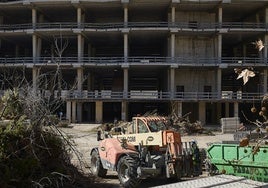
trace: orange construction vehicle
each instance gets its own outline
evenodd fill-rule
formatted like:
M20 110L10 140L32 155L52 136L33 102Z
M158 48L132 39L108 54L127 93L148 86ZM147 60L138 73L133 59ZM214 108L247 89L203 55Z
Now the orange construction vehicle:
M199 170L197 175L195 169L193 166L193 160L192 143L182 143L180 133L169 129L168 131L169 122L166 117L156 116L151 116L147 117L134 117L130 125L125 129L118 127L103 137L99 132L98 137L100 143L98 147L92 149L91 154L91 169L94 175L105 177L107 170L117 171L120 182L123 187L135 187L139 184L141 180L150 177L156 177L175 178L179 180L183 177L200 175L201 170Z

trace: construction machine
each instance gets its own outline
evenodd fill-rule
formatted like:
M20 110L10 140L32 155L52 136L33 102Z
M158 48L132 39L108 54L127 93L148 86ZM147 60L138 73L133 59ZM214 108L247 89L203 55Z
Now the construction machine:
M98 147L92 149L91 154L91 169L93 174L104 178L108 170L117 171L119 180L123 187L137 187L141 180L150 177L157 177L174 178L179 180L183 177L197 176L201 174L200 156L198 159L198 148L195 142L189 142L183 143L179 132L172 130L168 130L169 122L167 118L160 116L150 116L133 117L132 121L127 128L119 127L114 127L110 132L98 132L98 139L100 142Z

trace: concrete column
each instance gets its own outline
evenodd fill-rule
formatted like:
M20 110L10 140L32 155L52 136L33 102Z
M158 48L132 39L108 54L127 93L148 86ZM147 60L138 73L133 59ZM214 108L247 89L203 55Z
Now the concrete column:
M128 56L128 33L124 33L124 57L127 58Z
M206 103L204 102L199 102L199 120L200 120L202 124L206 124Z
M219 67L217 70L217 77L216 88L217 86L218 99L222 98L221 97L221 93L222 93L221 89L222 81L222 71Z
M127 26L128 20L128 8L126 5L124 8L124 22L125 26Z
M240 103L236 102L234 104L234 117L239 117L239 104Z
M127 98L128 90L128 75L129 77L128 73L128 69L126 68L123 69L124 76L123 80L124 78L124 84L123 93L124 93L123 97L126 98Z
M37 57L37 36L38 35L34 34L32 36L32 52L33 60L35 63L35 61Z
M70 124L71 122L71 116L72 108L71 110L72 106L72 102L70 101L66 101L66 117Z
M225 104L225 117L230 117L229 110L229 103L227 101Z
M34 28L35 28L37 21L37 13L36 9L33 8L32 11L32 23Z
M177 113L178 117L182 117L183 116L182 107L182 102L177 102L177 110L178 108Z
M170 86L171 98L174 98L174 96L175 92L174 94L175 88L175 69L174 68L170 68Z
M77 9L77 23L80 24L81 24L82 18L82 10L79 6Z
M83 68L77 68L77 89L80 91L84 90L83 89Z
M267 78L268 72L267 74L267 69L264 69L263 72L263 93L267 93Z
M268 23L268 8L265 8L265 23Z
M218 22L221 23L222 23L222 7L219 7L218 10Z
M127 102L126 101L122 101L121 104L121 120L126 121L128 120L128 116L127 118L128 113Z
M171 35L171 57L174 58L175 56L175 35L173 32Z
M101 101L96 101L96 108L95 112L96 110L96 115L95 120L96 118L96 123L101 123L103 120L103 102Z
M72 116L70 117L72 117L71 121L72 123L76 123L77 119L76 114L76 102L74 101L72 101Z
M220 33L218 36L218 57L221 63L222 51L222 36Z
M216 117L218 121L219 124L221 117L222 119L222 103L216 103L217 113L216 112Z
M78 49L78 62L81 63L83 55L84 55L84 39L82 35L83 34L78 34L78 39L77 37L78 41L78 45L77 43L78 47L77 45Z
M39 37L37 37L37 45L36 56L39 58L41 56L42 44L42 39Z
M39 74L38 73L38 68L37 67L33 67L32 70L32 76L33 90L36 91L37 89L37 82Z
M77 102L77 120L80 124L82 121L82 113L83 115L82 109L83 103L81 102Z
M176 11L174 6L172 6L171 9L171 22L174 23L175 21L175 11Z

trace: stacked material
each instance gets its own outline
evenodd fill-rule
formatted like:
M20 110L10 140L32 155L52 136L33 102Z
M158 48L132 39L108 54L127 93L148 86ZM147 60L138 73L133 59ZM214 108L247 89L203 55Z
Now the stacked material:
M232 133L236 132L236 131L240 126L240 121L239 117L232 117L228 118L221 118L221 125L222 133Z

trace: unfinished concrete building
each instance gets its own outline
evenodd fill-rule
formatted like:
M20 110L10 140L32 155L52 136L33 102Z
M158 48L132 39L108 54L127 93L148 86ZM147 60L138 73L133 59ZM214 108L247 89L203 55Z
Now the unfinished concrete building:
M239 117L243 120L242 110L250 119L250 108L254 105L258 106L262 97L267 91L267 84L268 0L138 0L0 0L0 68L1 75L7 69L23 69L27 78L37 87L36 80L40 73L48 73L59 65L62 73L61 95L65 102L63 113L70 122L107 122L117 120L130 120L132 116L156 109L160 115L167 115L174 111L179 117L191 111L190 121L198 120L207 125L217 125L222 117ZM251 78L244 86L242 79L237 79L237 74L233 71L236 67L241 68L252 67L257 75ZM55 53L55 41L68 41L61 54ZM253 43L259 39L263 40L264 48L259 51ZM7 89L11 86L2 80L0 91ZM45 85L36 89L49 90L49 86Z

